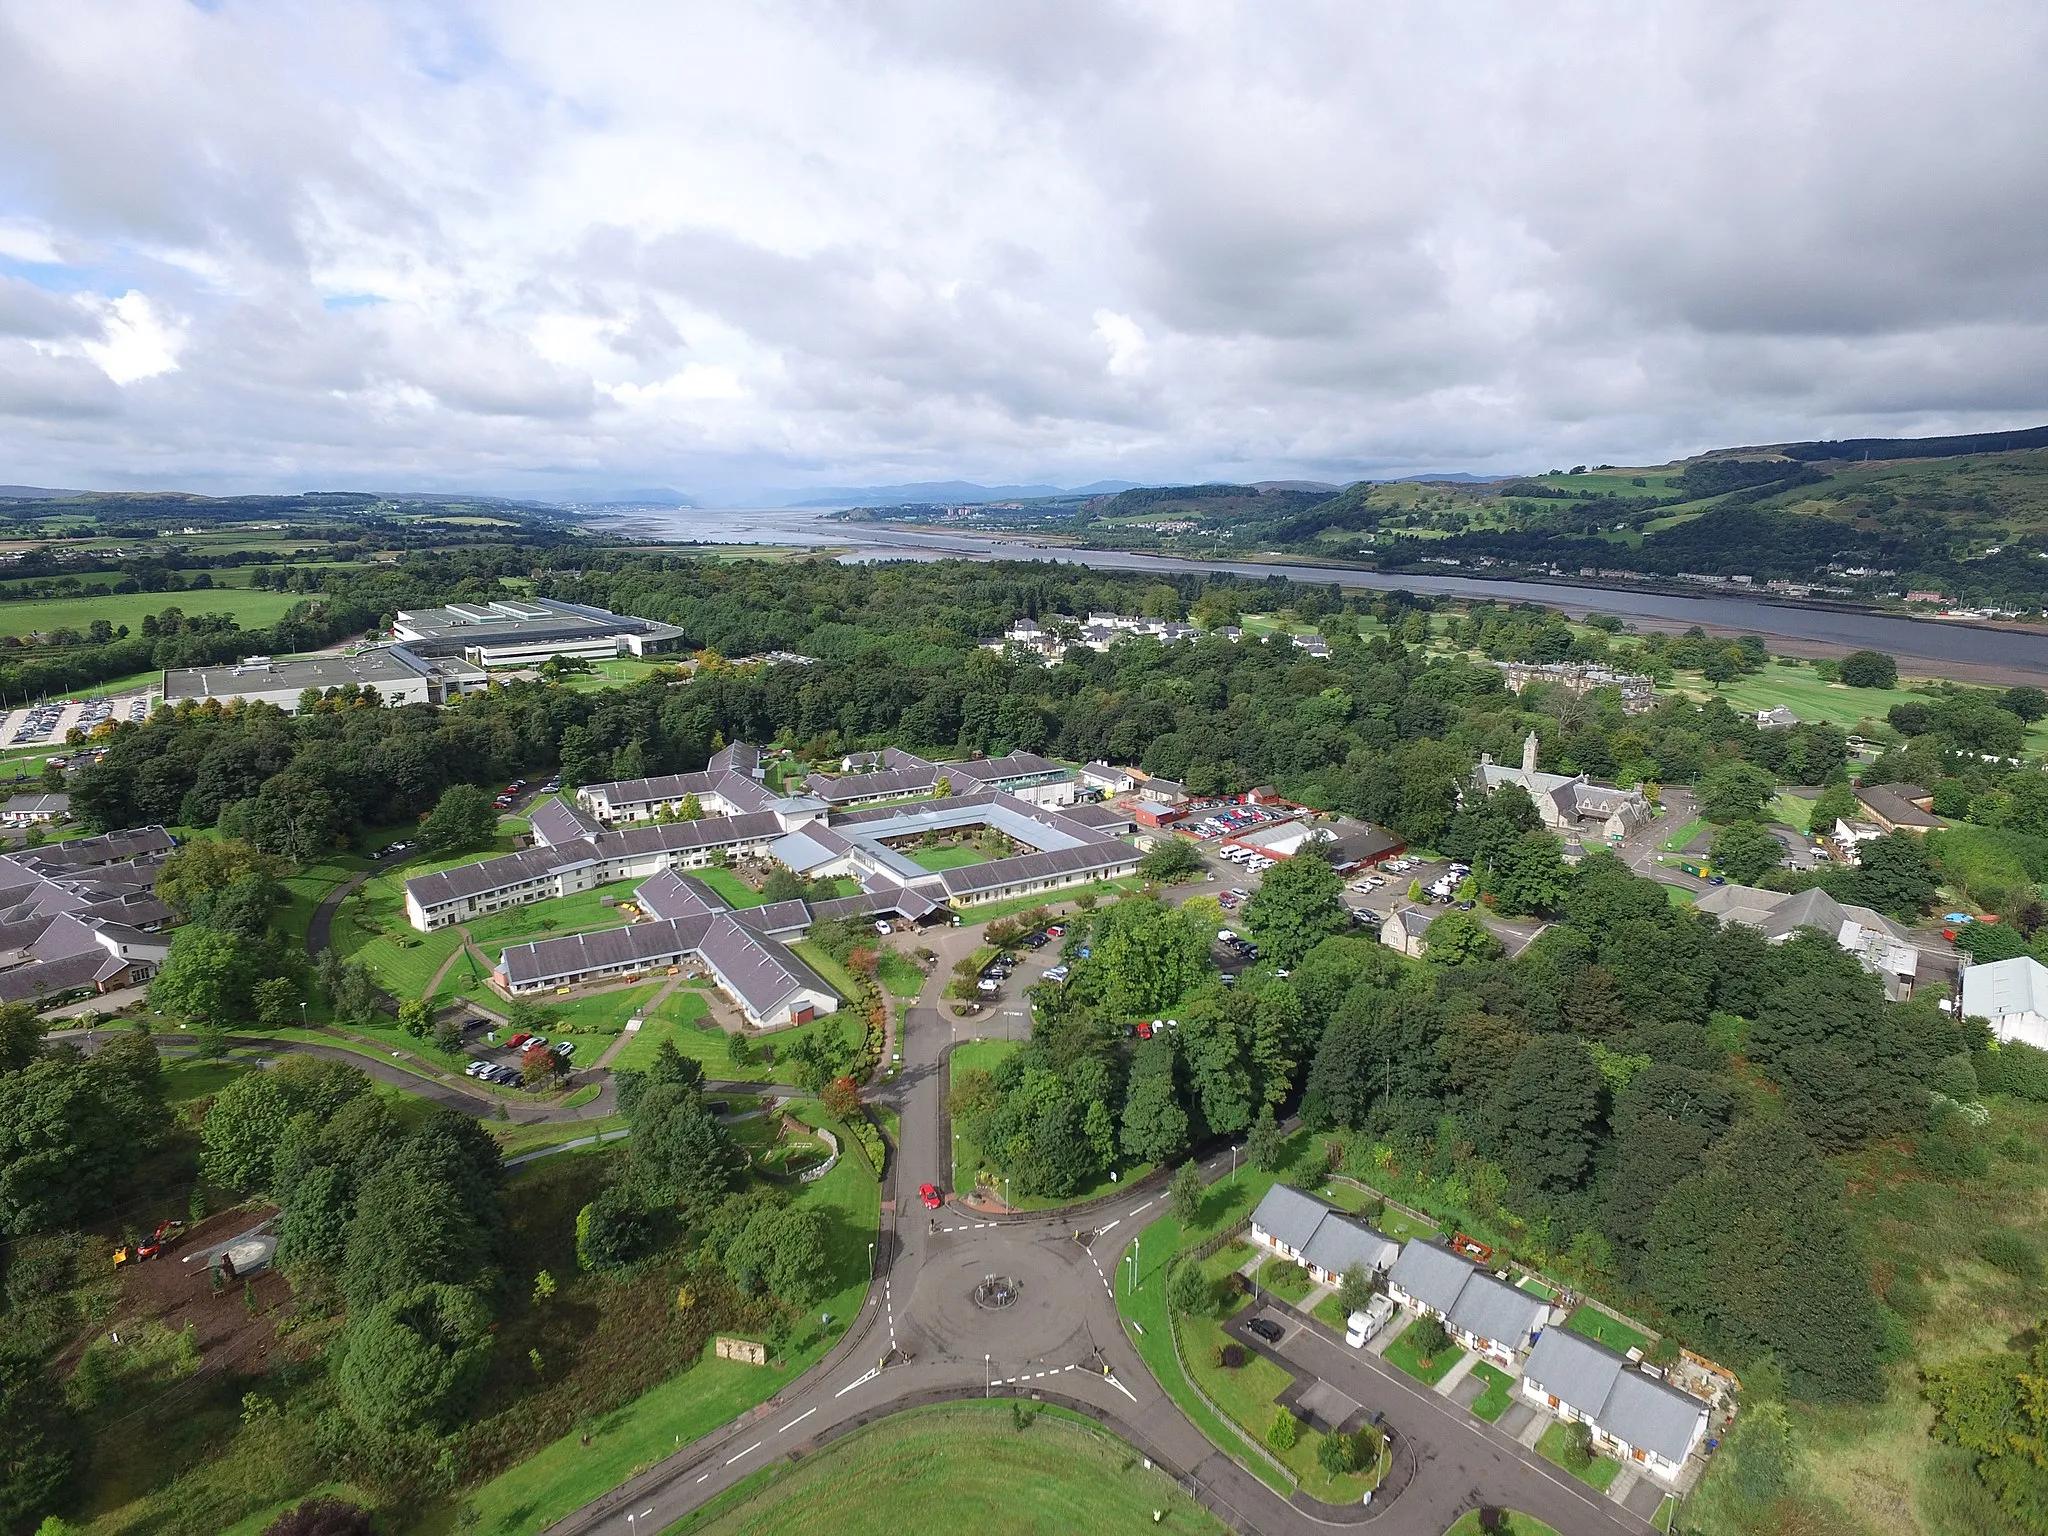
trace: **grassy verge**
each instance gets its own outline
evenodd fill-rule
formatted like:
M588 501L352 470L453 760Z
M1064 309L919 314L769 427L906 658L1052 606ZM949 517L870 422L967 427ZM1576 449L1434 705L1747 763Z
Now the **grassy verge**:
M713 866L688 871L691 877L699 880L735 908L749 908L763 904L761 894L749 887L729 870Z
M964 1072L977 1069L991 1071L1019 1048L1019 1042L1007 1040L978 1040L958 1044L951 1053L949 1086L958 1082ZM971 1193L983 1162L981 1149L964 1135L956 1122L954 1129L952 1189L957 1193Z
M1233 1370L1215 1363L1218 1350L1232 1341L1215 1318L1190 1316L1181 1319L1181 1349L1188 1369L1212 1399L1246 1435L1262 1436L1281 1411L1274 1400L1292 1383L1289 1373L1265 1356L1249 1351L1244 1365ZM1298 1479L1303 1492L1326 1503L1356 1504L1373 1480L1356 1474L1330 1479L1317 1461L1317 1449L1324 1436L1303 1426L1291 1447L1273 1452Z
M1386 1351L1384 1358L1391 1364L1422 1383L1434 1387L1462 1357L1466 1351L1454 1344L1447 1344L1433 1355L1424 1357L1410 1341L1414 1330L1411 1323L1393 1342Z
M1016 1410L1006 1401L950 1405L893 1415L797 1463L778 1463L668 1530L734 1536L899 1536L907 1509L965 1519L988 1536L1043 1531L1108 1534L1144 1527L1168 1532L1220 1533L1224 1528L1156 1469L1145 1467L1128 1446L1077 1415L1042 1407Z
M805 939L791 946L795 953L837 991L842 999L850 1002L861 995L861 990L855 980L839 962L815 943Z
M1475 1364L1471 1375L1485 1383L1485 1390L1471 1405L1471 1413L1490 1423L1498 1420L1513 1401L1514 1381L1507 1373L1485 1362Z
M802 1189L798 1203L825 1213L829 1223L830 1292L805 1315L830 1314L831 1325L803 1330L779 1363L759 1368L705 1355L697 1364L607 1416L587 1446L576 1433L566 1435L472 1492L478 1519L471 1528L481 1536L519 1536L543 1528L666 1455L721 1426L785 1387L822 1357L859 1313L868 1282L870 1245L879 1220L879 1189L874 1177L859 1158L842 1158L830 1175Z
M914 998L921 992L926 976L911 959L895 949L885 947L880 951L877 973L882 985L890 994L902 998Z
M1560 1536L1556 1529L1523 1513L1507 1510L1505 1523L1495 1528L1503 1536ZM1484 1528L1480 1524L1479 1510L1470 1510L1445 1532L1445 1536L1480 1536Z
M1565 1459L1563 1447L1568 1426L1561 1421L1552 1423L1544 1432L1536 1447L1539 1454L1597 1491L1605 1493L1619 1475L1622 1465L1613 1459L1596 1453L1583 1470L1574 1467Z
M588 1120L560 1122L536 1122L513 1125L501 1122L490 1123L488 1127L500 1147L501 1155L507 1158L520 1156L600 1134L624 1129L627 1123L622 1115L612 1115Z
M1663 851L1676 853L1682 851L1692 843L1707 826L1703 819L1695 819L1682 824L1670 832L1660 843L1660 847Z
M1640 1349L1647 1352L1651 1342L1647 1335L1595 1308L1582 1304L1572 1312L1565 1325L1568 1330L1606 1345L1617 1352L1625 1354L1631 1349Z

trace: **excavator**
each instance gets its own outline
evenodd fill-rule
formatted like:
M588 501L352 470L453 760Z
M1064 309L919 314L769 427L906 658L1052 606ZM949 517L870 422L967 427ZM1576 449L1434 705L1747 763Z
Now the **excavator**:
M113 1255L113 1267L119 1268L158 1257L165 1249L173 1245L184 1230L185 1222L174 1219L167 1219L160 1223L150 1236L116 1248Z

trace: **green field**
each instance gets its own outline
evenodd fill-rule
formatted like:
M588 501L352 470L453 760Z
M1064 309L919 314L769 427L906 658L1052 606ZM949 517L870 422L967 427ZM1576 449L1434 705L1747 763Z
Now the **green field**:
M991 1071L1020 1048L1020 1042L1009 1040L978 1040L957 1044L951 1052L949 1086L958 1082L962 1074L971 1069ZM952 1189L955 1193L970 1194L974 1190L976 1176L982 1165L982 1156L979 1148L966 1139L955 1124Z
M1572 1312L1565 1325L1568 1330L1606 1345L1617 1352L1625 1354L1631 1349L1641 1349L1647 1353L1651 1342L1648 1336L1592 1306L1583 1303Z
M1886 689L1853 688L1824 681L1808 666L1793 666L1776 659L1760 672L1721 685L1718 690L1696 673L1678 673L1677 690L1702 699L1718 694L1739 710L1759 711L1781 706L1789 709L1803 721L1834 723L1853 734L1890 733L1884 716L1894 704L1927 701L1927 696L1905 687ZM2030 732L2028 750L2040 750L2041 742Z
M986 862L988 857L973 849L961 846L955 846L913 851L909 856L913 862L929 872L942 872L946 870Z
M545 1527L622 1482L654 1460L728 1422L787 1386L824 1355L860 1310L869 1280L870 1243L880 1218L877 1180L860 1158L847 1157L818 1182L802 1187L798 1203L824 1211L830 1222L830 1291L819 1305L806 1313L780 1363L759 1368L706 1355L699 1363L603 1418L588 1446L572 1431L474 1491L467 1499L478 1519L464 1528L486 1536L522 1536ZM816 1124L821 1115L814 1103L791 1106L799 1117ZM819 1331L819 1314L829 1314L834 1322Z
M1161 1472L1147 1467L1127 1445L1076 1415L1039 1407L1021 1433L1009 1403L999 1401L948 1405L893 1415L798 1462L774 1465L669 1531L727 1536L901 1536L906 1511L921 1511L988 1536L1136 1531L1221 1533L1224 1528Z
M228 614L244 629L266 628L297 604L309 601L307 594L281 593L242 588L40 599L0 602L0 635L21 635L68 627L84 633L94 619L105 619L117 628L126 624L132 633L139 633L142 617L156 615L174 606L187 615Z
M735 908L749 908L761 905L764 898L728 870L714 866L686 871L689 876L700 881Z
M883 946L880 951L877 974L884 988L896 997L913 998L920 994L926 976L911 959L894 948Z

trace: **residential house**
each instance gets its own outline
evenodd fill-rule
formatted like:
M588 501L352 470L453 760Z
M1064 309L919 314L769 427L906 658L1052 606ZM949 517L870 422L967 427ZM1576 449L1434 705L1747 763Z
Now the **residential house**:
M1397 909L1387 915L1381 925L1380 936L1382 943L1411 958L1421 958L1425 952L1427 930L1437 915L1424 908L1408 907Z
M1096 761L1085 764L1078 773L1082 787L1110 795L1126 794L1136 787L1137 781L1128 770L1104 762Z
M1505 1366L1528 1345L1549 1316L1548 1302L1490 1274L1442 1245L1411 1239L1387 1274L1388 1294L1406 1308L1438 1317L1459 1345L1486 1355Z
M2009 959L1967 966L1962 973L1962 1009L1965 1016L1987 1019L1998 1041L2019 1042L2048 1050L2048 967L2030 956L2020 956Z
M1800 718L1791 710L1783 706L1777 706L1769 709L1757 711L1755 715L1755 722L1758 727L1768 729L1789 728L1800 724Z
M1523 1368L1521 1393L1532 1403L1567 1420L1587 1423L1595 1444L1667 1482L1675 1478L1706 1433L1709 1406L1594 1341L1562 1328L1551 1328L1538 1339Z
M1761 931L1769 944L1783 943L1801 928L1814 928L1834 940L1841 949L1856 956L1864 969L1884 982L1887 997L1894 1002L1909 999L1918 975L1920 955L1907 932L1871 908L1841 902L1818 888L1792 894L1730 884L1702 891L1694 903L1697 911Z
M1400 1246L1364 1223L1290 1186L1275 1183L1251 1215L1250 1236L1255 1243L1303 1266L1317 1284L1336 1284L1350 1267L1357 1264L1369 1275L1384 1274L1398 1258Z
M1520 769L1495 764L1487 753L1474 771L1473 787L1484 794L1506 784L1517 784L1528 793L1545 825L1555 831L1597 835L1615 843L1651 822L1654 812L1642 792L1594 782L1585 774L1563 775L1537 770L1538 737L1532 729L1525 740Z
M0 825L23 826L43 824L67 819L70 812L70 797L67 793L17 794L0 804Z

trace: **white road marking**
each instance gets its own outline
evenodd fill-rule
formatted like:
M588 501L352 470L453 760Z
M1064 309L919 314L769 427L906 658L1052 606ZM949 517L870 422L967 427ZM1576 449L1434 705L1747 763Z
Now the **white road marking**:
M1105 1379L1108 1383L1124 1394L1134 1404L1136 1400L1133 1394L1118 1381L1113 1374L1106 1374Z
M874 1379L879 1373L879 1367L871 1369L855 1380L849 1383L835 1394L835 1397L842 1397L856 1388Z
M729 1467L755 1450L759 1449L764 1442L757 1442L727 1461L725 1465Z
M1135 1215L1144 1211L1155 1201L1148 1198L1148 1200L1133 1210L1132 1214Z
M816 1407L814 1406L798 1416L789 1423L782 1426L778 1433L785 1433L816 1412Z
M1121 1217L1107 1224L1098 1230L1097 1236L1107 1233L1119 1224Z
M696 1481L700 1484L704 1481L707 1480L710 1474L707 1472L699 1477Z

